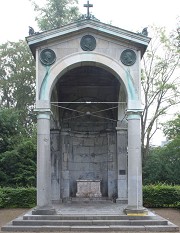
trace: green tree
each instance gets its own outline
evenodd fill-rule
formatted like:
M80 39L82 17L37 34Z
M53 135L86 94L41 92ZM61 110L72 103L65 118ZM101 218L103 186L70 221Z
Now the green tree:
M19 121L19 111L11 108L9 109L5 109L1 108L0 113L0 173L0 186L17 186L15 185L22 186L35 185L36 163L36 134L34 129L32 134L31 131L31 136L29 135Z
M143 183L146 184L156 184L160 182L162 183L179 185L180 183L180 137L179 137L174 140L170 142L166 145L161 148L162 147L155 148L151 148L149 154L149 155L146 160L143 169Z
M78 19L79 15L78 6L78 0L46 0L46 2L45 6L40 6L33 0L29 0L33 3L35 12L38 12L38 17L37 15L36 20L40 29L40 30L45 31L43 30L48 30L60 27Z
M166 135L169 140L172 140L178 138L176 137L180 137L180 114L177 114L177 117L173 120L168 121L165 125L164 123L164 130L163 130L165 135Z
M35 62L29 49L25 41L20 40L19 42L8 42L0 45L0 98L1 106L5 108L14 108L20 112L19 116L21 124L26 127L35 120L32 113L34 107L35 99Z
M19 142L19 138L21 134L20 132L21 132L19 121L19 115L17 111L14 111L14 109L2 109L1 107L0 112L0 154L6 151L11 150L12 150L15 145Z
M150 142L153 136L159 128L160 118L165 115L170 108L178 104L180 99L180 92L178 86L179 74L177 71L179 68L180 57L180 53L178 48L174 42L178 39L173 34L167 36L164 28L153 28L154 32L155 33L147 51L142 60L143 64L142 75L142 94L144 109L142 116L142 143L143 159L147 158L149 152Z
M168 144L162 147L156 148L151 148L150 151L149 155L145 161L145 165L143 169L144 183L147 184L154 184L158 182L164 182L170 184L175 184L179 185L180 183L180 114L178 114L176 118L173 120L169 121L165 124L164 125L164 132L165 134L170 140Z
M10 151L10 150L0 154L0 186L4 186L15 187L19 186L24 187L31 186L35 186L36 182L36 143L33 143L33 140L25 138L16 146L16 148Z

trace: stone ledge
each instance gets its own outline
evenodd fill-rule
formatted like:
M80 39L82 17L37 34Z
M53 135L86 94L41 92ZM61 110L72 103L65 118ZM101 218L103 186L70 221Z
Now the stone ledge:
M36 209L32 210L32 215L55 215L56 214L56 210L53 208L49 208L51 209L47 208L40 209L36 208L38 209L34 208Z

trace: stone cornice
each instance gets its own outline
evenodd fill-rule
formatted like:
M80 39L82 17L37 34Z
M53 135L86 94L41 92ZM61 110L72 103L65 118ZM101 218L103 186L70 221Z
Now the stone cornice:
M86 32L87 31L93 31L97 34L103 34L114 39L119 40L126 42L135 46L136 46L139 50L140 48L142 57L150 41L150 38L142 35L140 34L135 33L107 24L93 20L81 20L74 23L69 24L56 29L54 29L33 35L33 36L26 37L27 43L28 43L33 54L35 57L35 51L38 46L42 45L47 43L47 41L53 41L57 39L69 36L71 34L76 34L82 31Z

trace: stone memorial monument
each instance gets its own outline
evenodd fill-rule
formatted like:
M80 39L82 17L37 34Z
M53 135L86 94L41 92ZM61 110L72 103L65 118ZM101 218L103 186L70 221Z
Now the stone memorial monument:
M36 89L36 100L38 147L37 176L37 208L33 214L44 213L53 214L55 210L51 208L52 203L66 202L79 195L84 196L76 189L86 187L91 193L90 187L98 185L95 181L100 180L99 185L100 191L97 195L108 198L120 203L127 203L127 212L143 212L142 199L141 137L140 121L142 109L141 102L140 71L140 62L149 42L150 38L99 22L89 13L89 7L93 6L89 2L84 6L88 8L86 18L73 23L50 31L44 32L27 37L28 44L36 60Z
M149 37L99 22L88 10L93 4L86 3L87 15L82 16L80 20L59 28L32 35L26 38L29 46L36 61L36 103L37 123L37 205L30 215L25 215L24 220L54 219L49 215L55 215L55 219L59 219L56 206L66 202L71 203L72 199L78 199L81 206L81 198L90 198L89 201L96 198L115 201L118 206L125 206L125 214L138 216L147 214L147 210L143 207L142 188L141 134L141 115L142 111L141 100L141 72L140 63L150 41ZM43 218L44 214L49 216Z
M49 206L53 203L65 202L76 196L78 184L76 180L101 180L100 190L103 197L107 197L121 203L127 203L127 211L143 211L142 200L141 142L140 117L142 111L140 89L140 61L146 49L150 39L146 37L102 23L98 21L85 19L63 27L28 37L27 41L36 60L37 75L36 80L37 87L36 102L36 107L38 126L38 155L37 178L37 212L47 211L54 212Z

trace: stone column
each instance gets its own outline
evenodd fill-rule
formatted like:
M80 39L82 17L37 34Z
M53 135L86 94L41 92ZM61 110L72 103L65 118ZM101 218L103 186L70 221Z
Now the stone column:
M116 202L124 204L127 203L128 198L127 195L128 194L127 187L127 128L116 127L117 133L117 165L118 163L117 171L117 175L118 179L117 182L118 192L118 196L116 200Z
M142 170L141 149L141 115L140 117L141 112L137 110L128 110L128 205L125 211L127 215L145 215L147 212L145 208L143 208L142 187Z
M50 114L51 114L50 110L46 109L47 110L41 109L43 110L38 110L37 121L37 206L32 213L32 214L37 215L44 215L55 214L55 210L52 208L51 197L51 165L50 144Z

